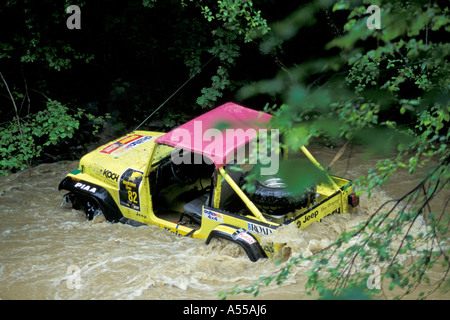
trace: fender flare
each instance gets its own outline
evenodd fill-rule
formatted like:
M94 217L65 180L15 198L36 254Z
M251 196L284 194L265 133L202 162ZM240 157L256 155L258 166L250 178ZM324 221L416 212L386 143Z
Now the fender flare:
M222 224L215 227L210 233L206 241L208 245L213 238L222 238L236 243L242 247L245 251L251 261L254 262L262 258L267 258L267 257L258 240L250 233L246 230L242 228L238 228L234 226Z
M81 180L75 181L69 177L67 177L61 181L59 185L58 190L67 190L71 194L77 196L81 198L88 198L92 199L97 202L104 214L106 219L111 222L119 222L123 217L116 203L110 193L104 188L95 184Z

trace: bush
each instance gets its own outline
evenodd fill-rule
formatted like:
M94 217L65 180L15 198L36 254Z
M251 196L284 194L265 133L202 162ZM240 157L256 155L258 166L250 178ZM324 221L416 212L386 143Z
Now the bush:
M104 124L106 117L96 117L78 108L75 112L65 106L60 102L54 100L48 99L46 103L46 108L34 114L30 114L20 119L16 117L12 120L5 123L0 127L0 152L1 156L0 165L0 175L7 175L9 171L17 171L32 167L32 161L40 157L45 148L59 143L64 139L73 139L76 132L80 127L80 120L88 120L91 124L92 135L95 135Z

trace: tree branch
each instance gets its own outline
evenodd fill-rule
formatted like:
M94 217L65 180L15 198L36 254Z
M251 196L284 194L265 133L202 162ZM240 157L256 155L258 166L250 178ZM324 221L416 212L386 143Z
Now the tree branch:
M0 75L5 85L11 100L15 110L17 123L18 124L18 128L21 135L23 141L25 138L21 125L20 120L20 119L16 103L15 102L14 98L12 95L8 85L2 73L0 71ZM30 168L30 164L28 160L26 160L26 165L27 163L28 168Z

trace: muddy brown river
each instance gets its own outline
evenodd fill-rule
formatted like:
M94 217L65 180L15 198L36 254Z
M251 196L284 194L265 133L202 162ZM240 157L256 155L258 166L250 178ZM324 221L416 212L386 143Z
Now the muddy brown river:
M232 289L236 284L245 286L279 269L279 265L268 259L252 263L236 246L216 241L207 247L202 240L176 237L154 226L136 227L105 222L101 217L87 222L83 213L60 205L64 192L57 191L57 186L67 173L77 168L78 162L44 164L32 169L31 174L26 171L0 178L0 299L218 299L217 292ZM363 221L386 200L399 196L413 188L420 179L405 173L396 175L384 191L376 191L371 198L363 197L356 213L329 216L321 223L315 223L303 231L287 227L276 235L289 243L293 255L306 254L319 250L337 238L340 233ZM281 286L273 285L261 290L258 299L310 299L304 288L308 266L303 265L294 269L292 277ZM354 180L374 165L374 160L362 161L362 152L348 149L333 167L334 173ZM329 164L339 150L313 146L310 150L323 165ZM439 195L434 204L439 208L450 195L448 191ZM435 299L449 299L450 295L438 289L430 298ZM432 270L429 275L432 282L442 276L439 270ZM254 299L249 295L237 295L232 299ZM418 221L417 232L423 227L423 221ZM400 292L391 293L386 289L389 299Z

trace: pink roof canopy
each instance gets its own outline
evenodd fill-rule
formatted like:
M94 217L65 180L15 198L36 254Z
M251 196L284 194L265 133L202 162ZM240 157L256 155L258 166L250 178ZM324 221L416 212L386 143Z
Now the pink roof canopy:
M232 103L226 103L172 130L156 139L156 143L167 145L201 154L209 158L218 167L224 166L237 149L246 144L256 136L258 129L267 129L271 116L269 114L254 110Z

